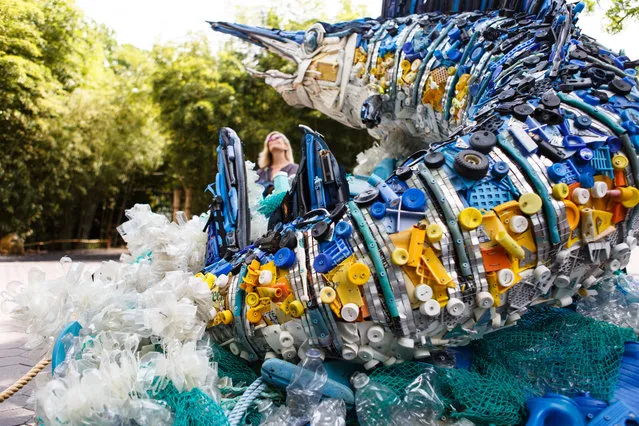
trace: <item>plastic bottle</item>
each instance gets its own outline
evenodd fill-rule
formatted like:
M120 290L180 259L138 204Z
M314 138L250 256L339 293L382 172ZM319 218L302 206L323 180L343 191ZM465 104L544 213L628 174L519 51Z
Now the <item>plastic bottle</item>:
M355 373L351 378L351 382L356 390L355 399L357 416L361 426L385 426L391 424L392 417L404 418L403 408L399 407L400 400L393 390L382 384L372 381L366 374L360 373Z
M322 401L315 410L312 416L310 424L312 426L345 426L346 406L344 401L340 399L329 398Z
M297 365L291 381L287 388L287 399L286 401L293 421L288 424L303 424L308 423L312 414L322 398L322 391L328 377L322 361L320 351L314 348L309 348L306 353L306 357Z
M272 401L267 399L264 399L259 402L257 407L260 414L260 426L266 423L268 419L272 416L274 412L276 407Z
M400 410L408 415L407 421L400 421L399 416L394 417L395 424L400 425L410 424L416 426L435 426L439 424L438 419L444 410L444 405L439 397L439 390L437 386L437 374L431 366L406 387L406 393L402 403L404 410Z

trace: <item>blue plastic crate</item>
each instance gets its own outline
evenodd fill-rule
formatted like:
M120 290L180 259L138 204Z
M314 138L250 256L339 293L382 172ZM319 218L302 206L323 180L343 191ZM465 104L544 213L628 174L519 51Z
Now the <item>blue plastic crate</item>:
M496 206L512 200L513 198L511 191L504 185L497 184L488 180L480 182L468 191L467 196L467 202L469 206L474 208L490 210Z
M604 175L612 179L614 177L609 148L606 145L594 150L594 155L590 163L594 167L598 174Z

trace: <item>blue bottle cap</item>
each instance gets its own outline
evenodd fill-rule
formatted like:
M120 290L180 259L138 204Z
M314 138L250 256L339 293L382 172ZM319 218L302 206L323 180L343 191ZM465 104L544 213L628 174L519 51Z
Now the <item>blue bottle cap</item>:
M608 148L611 153L616 153L621 149L622 143L620 139L615 136L611 136L606 139L606 144Z
M290 249L286 247L281 248L275 253L274 260L275 265L279 268L286 269L290 268L294 263L296 259L295 253Z
M492 174L495 177L500 179L507 175L509 172L510 167L507 163L502 161L498 161L493 165Z
M583 130L590 128L592 121L589 116L584 115L582 115L575 118L574 123L576 128Z
M449 49L446 53L447 58L452 61L456 62L460 60L462 56L463 55L461 51L457 49Z
M461 38L461 31L458 29L460 28L453 28L448 34L451 40L460 40Z
M424 208L426 203L426 199L425 195L423 191L417 188L408 188L402 195L402 206L408 210L414 211L418 211Z
M594 185L594 177L592 173L588 172L589 173L581 173L579 177L579 182L581 187L584 188L588 189L593 187Z
M316 255L313 265L314 270L320 273L327 273L331 271L335 266L333 260L330 256L325 253L320 253L317 257Z
M634 135L639 133L639 126L632 121L630 120L626 120L628 121L623 121L621 124L622 127L627 130L630 135Z
M594 156L594 155L593 151L589 148L581 148L577 153L578 158L583 162L588 162L592 160Z
M385 215L386 211L386 207L384 203L378 201L372 204L369 210L371 217L378 220L383 218Z
M559 163L555 163L547 168L548 176L549 174L550 179L557 183L561 181L567 175L569 171L566 165Z
M344 221L340 221L335 225L334 232L337 237L344 238L349 238L352 233L352 227L349 223Z

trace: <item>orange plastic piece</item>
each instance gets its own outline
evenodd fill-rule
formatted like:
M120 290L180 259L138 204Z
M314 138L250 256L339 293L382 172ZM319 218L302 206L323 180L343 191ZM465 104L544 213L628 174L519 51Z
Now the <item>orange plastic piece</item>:
M616 187L623 187L627 186L627 181L625 175L625 171L623 170L614 170L614 182Z
M580 210L572 201L568 200L563 200L566 207L566 215L570 230L572 231L576 229L579 224L580 220Z
M611 211L612 215L612 219L611 219L613 224L616 224L623 221L625 218L627 210L622 204L618 203L614 203L613 202Z
M480 247L485 268L487 273L490 272L494 272L500 270L500 269L511 268L512 266L511 262L507 255L506 251L500 246L495 246L491 247Z

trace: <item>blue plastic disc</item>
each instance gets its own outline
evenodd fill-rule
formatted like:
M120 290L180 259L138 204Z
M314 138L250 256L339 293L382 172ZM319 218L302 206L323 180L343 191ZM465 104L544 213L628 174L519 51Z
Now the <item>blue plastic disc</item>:
M335 226L335 230L334 228L335 235L341 238L345 238L345 239L349 238L352 233L352 227L349 223L344 221L339 221Z
M594 185L594 177L592 173L581 173L579 177L579 182L581 187L584 188L588 189L593 187Z
M274 261L275 265L279 268L286 269L290 268L294 263L296 259L295 253L290 249L286 247L279 249L276 253L274 257Z
M371 205L369 212L372 218L377 219L377 220L382 219L385 215L386 211L386 207L384 203L380 202L376 202Z
M320 253L314 260L313 265L314 270L320 273L327 273L332 270L335 266L332 258L328 255L324 253Z
M402 195L402 205L408 210L416 211L423 210L426 204L426 198L424 193L422 190L415 188L408 188Z
M584 115L580 115L582 116L578 116L574 121L576 128L584 130L590 128L592 121L589 116Z
M500 179L506 176L509 172L510 167L507 163L502 161L497 161L493 166L492 172L493 176L494 176Z
M560 163L556 163L548 167L547 171L550 178L555 182L559 182L567 175L569 171L567 167L563 164Z

